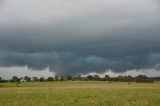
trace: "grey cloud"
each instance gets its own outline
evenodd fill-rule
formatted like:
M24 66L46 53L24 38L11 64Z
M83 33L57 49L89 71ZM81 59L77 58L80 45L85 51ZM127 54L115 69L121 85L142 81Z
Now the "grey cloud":
M145 69L154 68L160 63L159 59L155 58L154 54L150 54L141 56L136 55L131 56L127 56L119 58L104 58L94 55L88 55L80 53L66 52L54 52L42 53L25 53L19 52L1 51L0 54L0 65L4 67L19 66L26 66L29 68L36 70L40 70L44 69L48 67L50 70L51 71L55 72L60 75L69 74L73 75L90 73L91 72L96 72L101 73L105 71L110 69L114 71L115 72L123 72L129 70L137 69L137 70L141 69Z
M4 66L8 67L13 66L27 66L30 68L40 70L49 67L51 71L55 71L59 74L66 74L86 73L94 71L98 72L102 72L108 69L110 69L116 72L121 72L132 69L141 69L153 67L159 67L160 58L155 53L160 54L160 29L160 5L158 0L119 0L72 0L67 1L63 0L45 0L47 1L39 0L13 0L15 1L6 0L1 2L0 9L0 66Z

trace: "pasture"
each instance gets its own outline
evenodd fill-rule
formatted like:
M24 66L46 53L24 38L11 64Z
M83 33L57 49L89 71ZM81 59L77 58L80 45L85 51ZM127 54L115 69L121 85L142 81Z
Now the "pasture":
M21 83L19 87L18 86L17 88L15 83L0 83L0 106L160 106L160 82L150 83L132 83L128 84L127 82L114 82L110 83L105 81L74 81L63 81L61 82L39 82Z

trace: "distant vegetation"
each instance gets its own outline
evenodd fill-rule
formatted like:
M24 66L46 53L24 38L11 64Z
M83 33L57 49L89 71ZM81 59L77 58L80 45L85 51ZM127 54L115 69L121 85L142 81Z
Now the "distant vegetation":
M44 82L59 81L109 81L111 83L113 81L124 82L128 82L128 83L132 82L143 83L153 83L154 81L155 80L159 78L157 76L154 80L154 78L150 78L145 75L139 75L135 77L129 76L125 76L111 77L108 75L104 75L106 76L102 78L98 75L89 75L85 77L83 77L79 75L75 77L73 77L69 75L67 76L57 76L45 78L46 77L39 77L41 78L36 77L32 77L32 78L28 76L23 77L19 78L17 76L13 76L10 80L3 80L0 76L0 82L17 82L17 86L18 86L20 82Z

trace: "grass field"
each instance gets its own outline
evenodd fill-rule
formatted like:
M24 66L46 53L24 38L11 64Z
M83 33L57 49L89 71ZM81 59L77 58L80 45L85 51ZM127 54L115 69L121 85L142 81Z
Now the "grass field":
M70 82L64 81L66 82L42 82L26 83L22 83L21 82L20 87L16 87L16 83L0 83L0 106L160 106L160 82L150 83L129 83L131 84L120 82L114 82L110 83L106 82Z

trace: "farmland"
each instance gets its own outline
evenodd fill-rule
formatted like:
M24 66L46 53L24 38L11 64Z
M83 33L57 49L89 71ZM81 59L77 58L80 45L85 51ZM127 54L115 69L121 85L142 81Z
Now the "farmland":
M121 82L114 82L110 83L106 81L59 81L55 82L33 82L23 83L19 84L18 88L15 83L0 83L0 106L159 106L160 104L160 82L150 83L137 83L131 82L133 83Z

